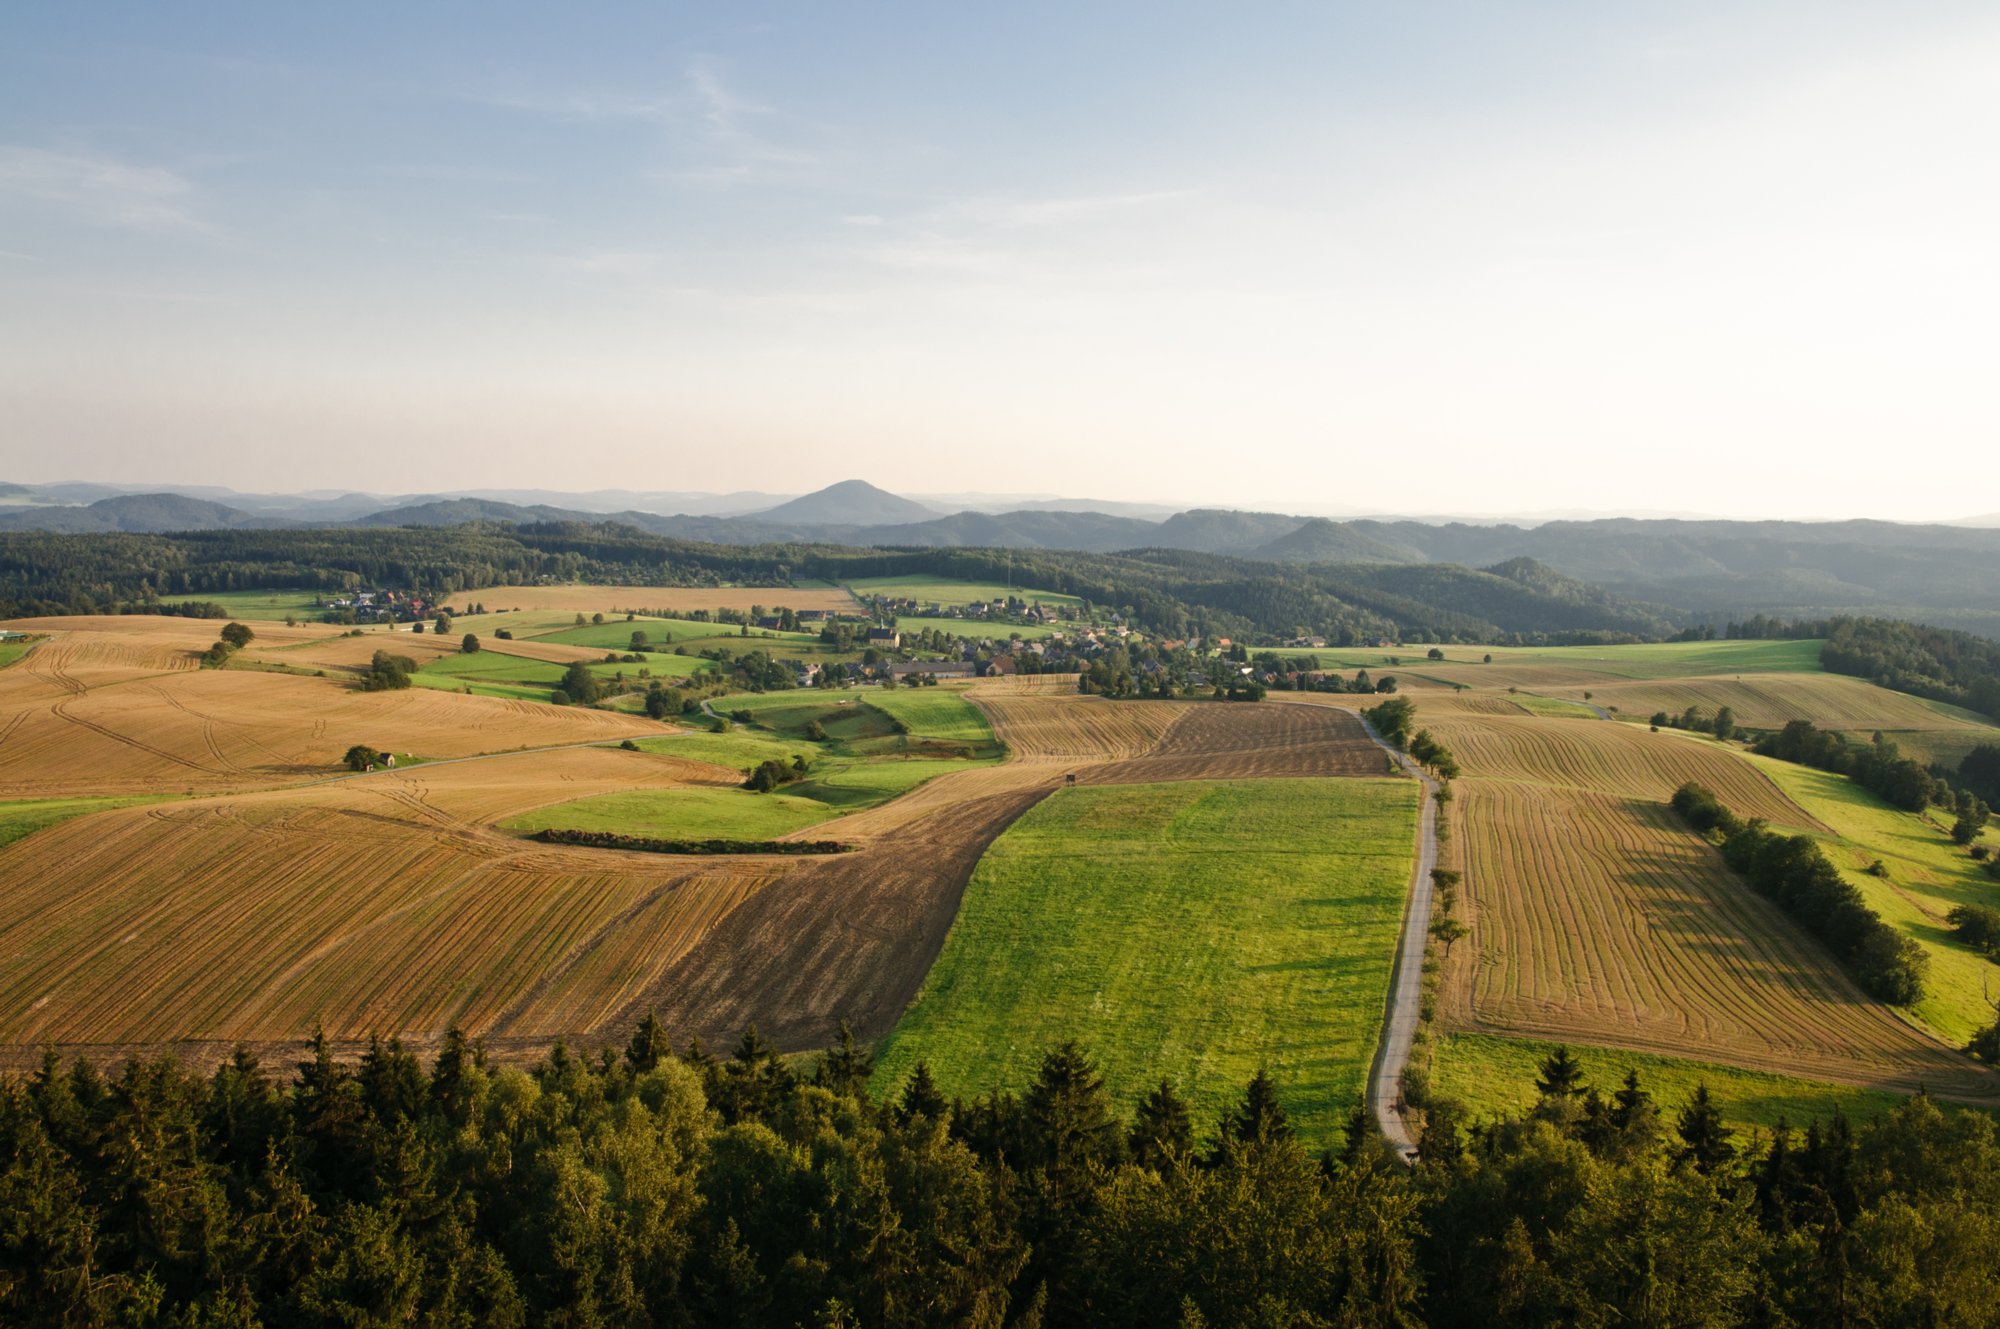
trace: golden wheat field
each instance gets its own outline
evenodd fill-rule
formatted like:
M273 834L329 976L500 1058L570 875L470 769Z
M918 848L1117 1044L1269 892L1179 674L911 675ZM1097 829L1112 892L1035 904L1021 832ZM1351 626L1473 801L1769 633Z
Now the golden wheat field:
M1611 722L1481 713L1418 702L1418 721L1448 745L1465 770L1450 810L1447 860L1464 873L1462 914L1472 934L1451 953L1442 1005L1448 1025L1482 1032L1629 1048L1852 1083L1932 1090L1974 1100L2000 1098L1996 1078L1859 992L1820 945L1733 875L1715 851L1679 824L1663 803L1683 780L1700 780L1738 812L1804 828L1818 825L1747 761L1708 739Z
M1820 946L1733 876L1715 853L1655 802L1499 780L1462 781L1460 861L1466 878L1471 939L1455 953L1449 1004L1455 1025L1486 1032L1600 1043L1842 1081L1997 1096L1991 1076L1915 1030L1854 987Z
M1728 750L1703 738L1604 721L1553 720L1528 716L1433 716L1420 704L1417 719L1452 750L1470 778L1508 780L1584 790L1663 803L1680 784L1692 779L1707 785L1738 813L1801 826L1817 825L1764 776Z
M1809 720L1821 727L1856 730L1947 729L1972 727L1917 698L1850 677L1831 674L1747 674L1739 678L1709 677L1592 684L1594 705L1617 708L1621 715L1638 721L1660 710L1677 715L1692 705L1713 712L1725 706L1733 711L1739 724L1759 728L1779 728L1792 720ZM1580 697L1580 692L1556 689L1558 696Z
M116 794L206 792L312 779L334 773L346 749L356 744L427 758L453 758L494 751L605 741L659 733L658 726L627 715L425 690L364 694L343 678L196 668L196 656L212 642L219 623L134 617L103 620L37 620L51 636L0 675L0 800ZM258 631L269 656L348 643L371 653L384 638L327 638L319 627ZM397 636L398 647L427 638Z
M435 1035L453 1022L484 1030L505 1014L524 1029L538 1029L533 993L540 981L639 919L649 930L643 965L629 957L605 966L587 998L556 985L547 992L568 1011L603 1011L680 953L769 874L754 861L725 876L699 861L544 846L494 834L486 824L540 803L673 780L734 778L698 763L612 749L583 749L389 771L309 787L123 809L77 818L0 850L7 901L0 932L0 1043L124 1044L138 1039L223 1040L294 1037L320 1020L339 1039L396 1031Z

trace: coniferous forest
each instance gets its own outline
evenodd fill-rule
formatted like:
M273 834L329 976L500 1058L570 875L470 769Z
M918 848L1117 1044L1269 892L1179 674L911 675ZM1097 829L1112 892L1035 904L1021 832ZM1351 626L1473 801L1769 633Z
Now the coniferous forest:
M1273 1084L1259 1072L1223 1121L1192 1121L1170 1083L1156 1086L1124 1117L1083 1049L1053 1047L1030 1084L970 1102L947 1101L922 1067L898 1086L873 1083L867 1053L846 1036L817 1060L781 1059L751 1030L726 1057L672 1049L649 1018L623 1050L581 1055L559 1044L532 1070L498 1065L455 1034L426 1065L392 1042L344 1065L317 1041L297 1065L265 1066L246 1051L206 1076L167 1060L130 1062L111 1075L49 1055L40 1072L11 1078L0 1095L0 1318L7 1325L1156 1326L1971 1325L2000 1322L2000 1153L1989 1116L1946 1112L1921 1095L1865 1125L1836 1117L1748 1137L1731 1133L1703 1090L1677 1110L1656 1103L1640 1079L1557 1052L1542 1063L1533 1111L1515 1120L1433 1123L1414 1166L1400 1161L1357 1114L1343 1145L1316 1153L1294 1136Z

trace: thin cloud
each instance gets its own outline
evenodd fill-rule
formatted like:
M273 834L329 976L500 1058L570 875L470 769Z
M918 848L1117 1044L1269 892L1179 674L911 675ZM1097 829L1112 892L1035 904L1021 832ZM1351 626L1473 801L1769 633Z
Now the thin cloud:
M673 90L648 96L597 90L559 95L482 95L472 99L482 104L536 115L569 124L640 125L658 129L674 159L654 174L665 182L714 188L810 173L824 166L824 153L801 142L822 132L741 91L716 57L703 55L689 62Z
M114 159L15 145L0 145L0 195L50 206L91 225L159 233L207 232L208 228L193 209L195 186L184 177L159 167L137 166Z

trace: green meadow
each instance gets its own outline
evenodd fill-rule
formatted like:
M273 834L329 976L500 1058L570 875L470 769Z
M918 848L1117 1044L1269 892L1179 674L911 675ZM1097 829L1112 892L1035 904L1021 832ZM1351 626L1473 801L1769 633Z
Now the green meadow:
M897 628L907 635L929 630L974 640L989 639L1003 643L1016 635L1025 641L1043 639L1060 632L1074 633L1080 625L1074 623L1049 625L1025 625L980 619L903 615L897 618Z
M921 1058L946 1092L968 1095L1027 1083L1048 1046L1070 1037L1082 1042L1127 1107L1164 1075L1173 1079L1206 1133L1260 1066L1268 1066L1304 1139L1314 1148L1332 1144L1363 1088L1382 1022L1416 835L1417 785L1403 779L1332 779L1085 786L1056 792L1025 815L990 848L975 872L945 946L914 1004L882 1046L876 1084L891 1095Z
M815 762L808 778L768 794L730 788L681 788L636 790L595 796L541 808L503 824L505 829L532 832L551 827L669 838L771 839L886 802L935 777L980 764L966 759L846 760ZM645 748L693 756L683 748L668 747L660 740L646 740Z

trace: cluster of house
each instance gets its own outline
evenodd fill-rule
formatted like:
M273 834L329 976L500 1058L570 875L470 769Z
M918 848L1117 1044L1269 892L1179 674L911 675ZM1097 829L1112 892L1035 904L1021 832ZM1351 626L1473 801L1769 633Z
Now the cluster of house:
M1038 602L1031 603L1016 597L974 601L963 604L946 605L936 601L923 601L905 597L875 597L869 602L893 615L974 620L1002 619L1027 625L1039 625L1058 621L1058 612Z
M791 615L800 630L806 630L809 625L814 628L822 627L838 618L838 614L825 610L798 610ZM767 630L783 630L785 619L776 615L762 615L753 620L752 627Z
M420 593L382 589L357 591L351 594L326 601L326 608L335 611L350 611L358 619L385 618L393 621L420 619L428 616L434 604Z

